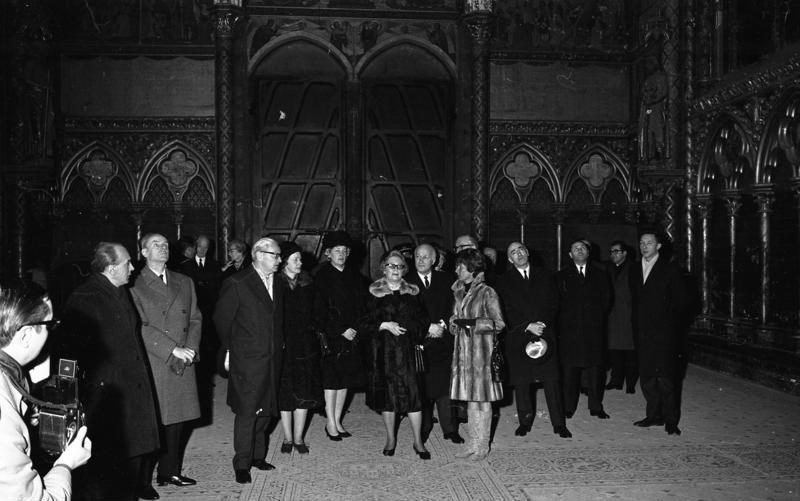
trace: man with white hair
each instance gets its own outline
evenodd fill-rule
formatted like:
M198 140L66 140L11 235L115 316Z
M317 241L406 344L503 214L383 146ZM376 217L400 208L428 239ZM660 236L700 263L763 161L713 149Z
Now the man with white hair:
M229 373L227 401L235 415L234 426L234 450L233 467L237 483L248 483L252 481L250 468L255 467L261 470L271 470L275 467L266 461L266 428L272 416L280 416L278 406L278 389L283 341L282 313L284 296L283 281L274 279L282 258L279 243L270 238L261 238L252 247L252 266L228 278L223 284L214 314L214 321L225 356L225 368Z

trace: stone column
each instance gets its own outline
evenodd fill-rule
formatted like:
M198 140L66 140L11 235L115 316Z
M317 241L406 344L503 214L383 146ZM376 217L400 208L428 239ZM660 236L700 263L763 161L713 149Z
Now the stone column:
M25 265L24 260L25 252L25 235L27 231L26 208L26 191L22 189L21 183L17 183L16 196L16 212L15 216L16 230L16 266L17 278L21 279L24 277Z
M557 263L555 269L560 270L562 266L562 259L563 237L562 231L563 229L563 224L566 218L567 210L567 203L553 203L551 206L551 214L556 226Z
M701 242L700 259L700 275L701 289L702 309L701 313L703 317L708 318L710 311L709 265L708 264L709 244L708 244L710 232L709 225L709 218L711 210L712 201L709 195L698 195L696 198L696 206L700 219L701 226L700 235Z
M730 252L729 257L730 261L729 268L729 300L728 319L732 322L735 318L735 308L737 293L736 282L736 261L737 251L736 247L737 225L737 218L738 212L741 207L741 195L738 193L728 193L724 197L729 219L729 240Z
M682 143L679 134L679 124L681 120L680 107L681 100L680 95L681 74L679 69L680 65L679 57L680 41L678 22L679 0L664 0L663 7L666 23L667 36L664 40L662 48L663 65L667 81L667 113L665 159L665 167L671 170L678 169L678 145Z
M760 312L762 327L768 323L769 313L770 279L771 243L770 221L770 217L774 200L774 189L770 186L756 186L754 191L757 198L760 221L761 257L761 275L760 279L761 285Z
M711 60L711 74L713 82L721 79L724 71L725 43L724 22L724 0L714 0L712 47Z
M464 22L471 36L473 69L472 82L472 111L471 115L472 129L472 233L479 240L486 240L488 225L488 142L489 102L489 48L491 13L491 2L468 2Z
M362 218L364 169L362 163L362 134L363 114L361 108L361 85L356 82L348 82L346 89L346 144L348 164L344 166L346 202L345 207L345 228L352 238L360 241L364 239L364 226Z
M796 197L797 203L798 221L800 221L800 178L793 178L792 185L793 183L793 189ZM800 326L800 300L798 300L796 315L797 321ZM800 226L798 229L796 245L800 248ZM797 281L798 293L798 298L800 298L800 280ZM797 259L800 261L800 253L796 252ZM797 268L800 269L800 263Z
M233 92L233 46L234 28L240 8L227 3L215 2L214 15L214 24L216 53L215 62L215 90L217 153L217 195L219 239L220 246L219 250L220 256L226 256L232 231L233 197L233 110L232 106Z

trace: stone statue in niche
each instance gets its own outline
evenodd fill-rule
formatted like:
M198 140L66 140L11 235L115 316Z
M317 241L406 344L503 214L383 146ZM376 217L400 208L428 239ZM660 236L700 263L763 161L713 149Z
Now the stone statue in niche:
M651 56L646 59L645 64L646 77L642 83L639 116L639 131L638 135L639 149L639 159L643 161L657 161L664 160L666 151L666 134L668 94L667 81L667 76L656 57Z
M11 83L14 100L11 105L13 112L13 122L9 133L13 160L17 162L48 157L52 155L53 121L54 116L53 105L53 87L49 62L49 47L44 41L35 41L28 43L20 41L14 46L14 64L11 65L12 71Z
M374 21L366 21L361 24L361 31L360 35L362 47L364 52L368 51L376 45L382 27L381 23Z
M448 45L448 41L447 36L443 29L442 30L441 24L437 22L438 23L434 23L432 29L428 33L428 37L429 41L441 49L448 54L450 53Z

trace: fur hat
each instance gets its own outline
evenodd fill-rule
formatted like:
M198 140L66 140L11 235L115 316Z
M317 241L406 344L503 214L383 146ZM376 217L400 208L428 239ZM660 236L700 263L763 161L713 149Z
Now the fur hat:
M281 255L281 261L286 262L291 255L297 252L302 253L302 249L295 243L291 241L285 241L280 243Z
M352 245L351 240L347 232L339 230L326 233L323 239L323 243L322 248L324 250L333 248L339 246L344 246L350 248Z

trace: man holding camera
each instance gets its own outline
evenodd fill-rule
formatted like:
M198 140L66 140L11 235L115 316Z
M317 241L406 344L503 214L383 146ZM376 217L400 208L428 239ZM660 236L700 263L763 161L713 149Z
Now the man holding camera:
M22 398L28 391L27 375L23 367L36 359L48 338L48 328L52 326L52 306L46 296L36 296L9 289L0 289L0 499L9 500L14 499L60 501L68 501L71 497L71 471L89 461L91 454L91 440L86 438L87 428L82 426L46 475L42 479L33 467L30 457L30 437L24 418L28 410L28 405Z
M100 242L95 249L91 263L92 275L71 294L67 302L62 325L64 348L62 354L78 361L78 368L83 371L80 393L94 445L94 457L80 477L82 499L159 499L151 484L148 455L159 449L159 430L151 377L146 355L138 329L137 313L125 288L133 268L128 251L119 243Z

